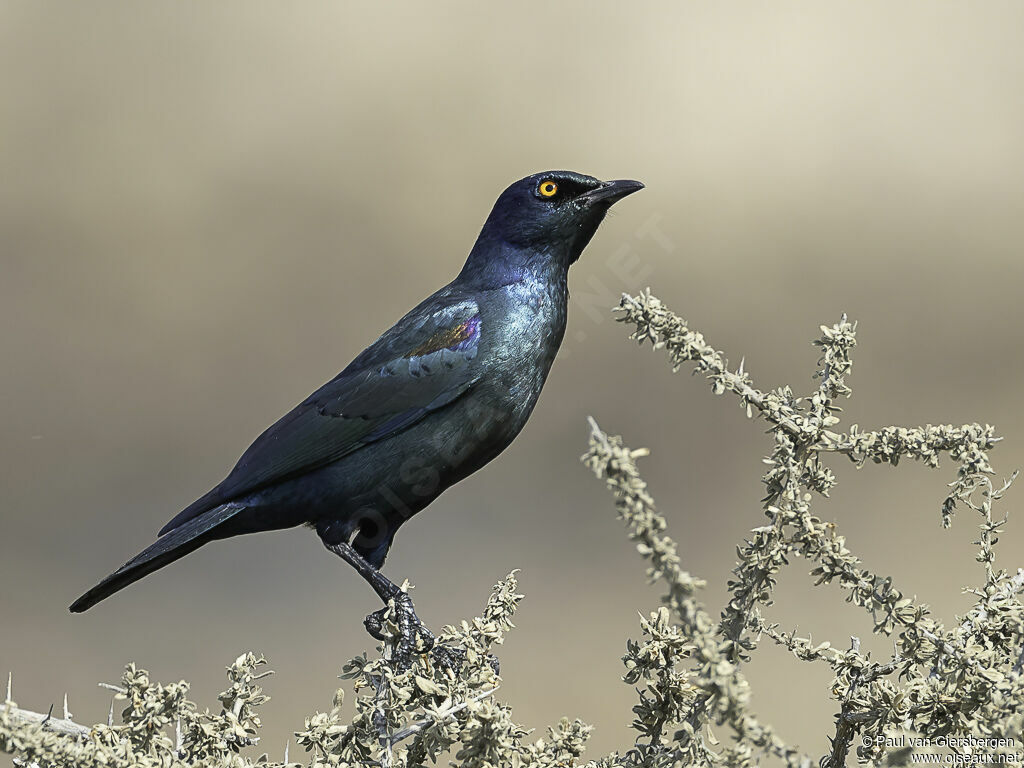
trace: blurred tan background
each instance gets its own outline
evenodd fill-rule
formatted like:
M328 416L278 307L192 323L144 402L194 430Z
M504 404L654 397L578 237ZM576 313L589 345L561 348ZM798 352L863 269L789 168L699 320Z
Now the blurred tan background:
M590 756L630 746L633 692L619 680L624 643L657 600L602 488L576 460L585 448L585 415L654 452L642 465L690 570L708 579L707 602L717 616L737 544L760 517L763 428L695 377L669 375L663 355L635 348L602 308L647 284L765 387L811 388L817 328L847 312L861 324L846 425L991 422L1008 438L993 456L1002 474L1024 465L1021 256L1024 241L1024 11L1018 3L589 4L149 3L50 4L21 1L0 5L0 408L0 670L13 669L17 702L43 711L66 691L79 720L103 720L109 700L96 681L115 681L131 659L162 679L190 679L198 702L214 707L226 664L246 648L265 652L273 669L263 746L277 756L305 713L328 707L343 662L370 645L360 619L377 605L365 585L303 529L210 545L80 617L66 613L70 600L151 541L160 525L223 476L259 432L340 368L412 305L456 274L498 192L518 177L550 167L644 180L649 189L619 205L571 274L574 302L565 344L531 424L506 454L403 527L385 570L414 581L419 612L433 625L477 614L494 580L518 566L526 599L502 656L505 698L527 724L542 727L567 714L596 724ZM977 522L962 513L948 533L939 527L939 504L956 468L946 460L941 469L835 466L841 485L817 513L838 521L853 550L950 621L970 603L959 588L980 578L973 556ZM821 754L835 708L827 699L828 675L766 645L749 668L756 709L787 738ZM811 589L804 562L783 573L772 620L842 645L871 626L834 588ZM1004 567L1024 565L1024 519L1015 518L999 546Z

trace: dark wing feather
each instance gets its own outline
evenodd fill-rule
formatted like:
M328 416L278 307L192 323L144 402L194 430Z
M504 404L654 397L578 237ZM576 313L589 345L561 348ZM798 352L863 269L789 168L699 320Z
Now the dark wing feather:
M398 433L465 393L480 377L480 366L475 363L481 331L480 310L474 301L460 301L426 313L413 311L357 358L353 363L258 437L223 482L168 523L160 533L164 534L210 507L332 463L370 443Z

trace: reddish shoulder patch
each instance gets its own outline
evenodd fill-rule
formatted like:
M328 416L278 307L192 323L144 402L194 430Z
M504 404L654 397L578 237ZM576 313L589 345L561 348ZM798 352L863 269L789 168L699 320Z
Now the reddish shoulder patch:
M465 322L447 329L442 330L434 334L424 342L406 354L404 358L421 357L445 349L457 349L465 346L475 338L479 332L480 316L475 316Z

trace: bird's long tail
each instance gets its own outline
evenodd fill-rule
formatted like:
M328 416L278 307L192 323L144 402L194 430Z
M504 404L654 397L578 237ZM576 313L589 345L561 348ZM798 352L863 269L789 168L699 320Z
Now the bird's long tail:
M193 551L209 541L218 538L216 528L246 507L237 503L227 503L218 506L188 521L167 533L150 546L77 599L70 607L71 612L82 612L152 572L161 568Z

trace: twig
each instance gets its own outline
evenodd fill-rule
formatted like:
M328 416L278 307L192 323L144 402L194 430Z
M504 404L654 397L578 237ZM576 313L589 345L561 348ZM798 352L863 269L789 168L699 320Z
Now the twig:
M437 719L423 719L412 724L398 731L391 736L391 745L395 744L421 731L427 727L437 722ZM445 718L450 717L466 708L471 703L478 702L498 691L501 686L496 686L475 696L449 708L439 713L439 718Z
M27 725L34 725L59 734L77 739L87 737L91 731L89 727L78 724L69 719L52 717L52 706L49 714L43 714L19 708L9 700L6 705L7 711L13 721Z

